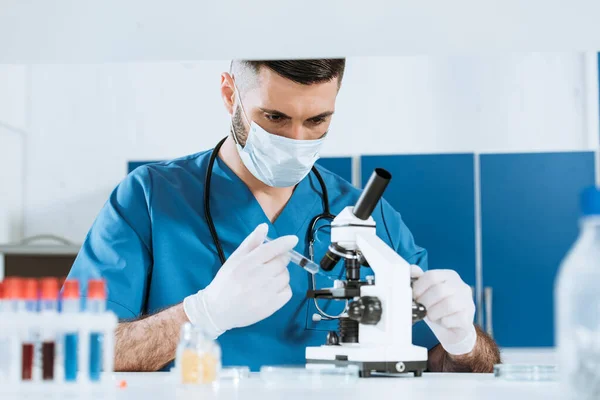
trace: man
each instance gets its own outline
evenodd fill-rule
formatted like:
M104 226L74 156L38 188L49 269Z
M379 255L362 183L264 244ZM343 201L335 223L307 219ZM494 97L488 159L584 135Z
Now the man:
M248 365L255 370L265 364L303 364L305 347L323 344L327 332L311 319L312 302L304 298L310 282L306 272L289 262L288 251L293 248L306 254L306 237L312 217L324 211L326 197L332 213L339 213L345 206L354 205L361 192L322 167L311 170L328 132L345 66L344 59L282 61L233 61L230 72L221 75L221 97L231 117L230 134L211 159L212 150L168 162L148 165L136 169L113 192L92 227L75 262L70 276L80 276L94 270L108 281L108 307L121 318L116 335L115 369L123 371L151 371L163 368L173 360L181 325L189 320L220 341L224 365ZM426 251L417 246L399 214L383 199L372 214L377 224L377 235L413 265L414 298L428 308L428 327L423 322L414 326L413 343L429 347L428 369L432 371L491 371L493 364L499 362L498 349L491 339L473 325L474 306L470 289L453 270L427 270ZM315 259L323 255L328 244L328 229L320 230L315 249ZM317 174L322 177L328 196L324 195ZM263 245L266 234L278 238ZM335 309L321 303L325 313ZM332 273L341 273L341 262Z

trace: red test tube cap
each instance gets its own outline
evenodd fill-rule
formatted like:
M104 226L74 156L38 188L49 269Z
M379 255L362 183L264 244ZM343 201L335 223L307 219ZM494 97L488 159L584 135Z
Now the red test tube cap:
M4 282L2 281L0 281L0 299L4 299Z
M64 286L65 282L67 279L67 278L63 276L63 277L58 278L59 288L59 292Z
M106 300L106 291L105 284L104 280L100 279L93 279L88 281L88 290L87 299L97 299Z
M11 300L22 299L23 295L23 290L22 279L17 277L8 277L10 278L5 278L3 286L4 286L4 299Z
M67 280L64 282L63 289L63 293L62 298L65 299L79 299L80 296L79 283L77 280Z
M35 279L30 278L28 279L24 279L23 282L23 299L28 300L32 300L36 301L38 298L38 281Z
M41 281L41 298L44 300L57 300L59 291L58 286L58 278L43 278Z

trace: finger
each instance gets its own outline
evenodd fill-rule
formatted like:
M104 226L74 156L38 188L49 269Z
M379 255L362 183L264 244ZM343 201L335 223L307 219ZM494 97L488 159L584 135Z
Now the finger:
M270 316L277 311L283 307L292 297L292 291L289 285L280 292L268 297L260 296L260 301L254 304L254 308L258 310L262 313L261 320Z
M259 264L252 266L243 272L250 277L249 279L256 281L257 279L262 280L266 280L271 279L276 276L280 274L284 271L288 271L288 266L290 262L290 256L287 254L283 254L273 259L268 262L263 264Z
M428 309L432 308L433 306L442 301L455 294L457 290L455 287L444 282L430 287L427 291L420 296L415 298L415 300L423 305Z
M455 286L447 283L438 286L447 286L449 292L455 292L450 296L446 297L434 304L426 307L428 317L433 321L438 321L444 318L445 316L453 314L453 311L460 312L467 316L470 316L471 321L474 317L475 311L475 305L471 295L470 287L465 284L459 286ZM424 296L430 292L428 291Z
M268 275L265 274L257 275L253 278L253 284L256 290L263 293L277 293L279 292L288 285L290 281L290 277L288 269L284 268L277 273L273 275L273 270L269 270Z
M445 317L449 315L453 314L457 312L465 311L469 308L469 304L464 304L466 303L456 296L452 296L441 301L431 307L427 309L427 315L431 321L436 322Z
M249 262L256 264L263 264L275 258L288 252L294 248L298 242L297 236L293 235L290 235L281 237L257 247L249 254Z
M263 224L258 225L252 233L247 236L244 240L232 254L229 259L237 258L248 254L254 250L261 245L264 241L268 232L268 227L266 223L261 223Z
M411 265L411 278L420 278L424 273L424 271L417 265Z
M455 271L451 270L429 270L422 275L418 280L413 283L413 294L415 298L417 298L424 294L429 288L435 285L442 283L446 281L460 279Z
M472 324L473 322L467 313L463 312L459 312L452 314L442 318L438 323L448 329L457 328L463 328Z
M290 276L289 272L286 268L282 273L275 277L273 280L272 288L278 293L280 293L286 290L290 285Z

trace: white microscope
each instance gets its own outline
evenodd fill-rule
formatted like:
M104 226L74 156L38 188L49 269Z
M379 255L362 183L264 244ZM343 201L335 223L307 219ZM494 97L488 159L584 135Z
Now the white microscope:
M346 311L339 320L339 334L334 331L328 333L326 345L306 348L306 363L310 367L357 365L362 377L369 377L373 372L384 373L402 373L413 372L418 378L427 367L427 348L412 345L412 327L415 322L425 317L426 309L413 301L411 283L410 264L376 236L376 225L371 215L389 182L392 174L380 168L375 170L355 206L346 207L333 221L331 227L331 245L320 263L321 269L331 271L340 260L344 259L347 280L336 281L333 288L310 290L306 293L309 298L349 301ZM372 267L374 278L361 281L360 271L361 265Z

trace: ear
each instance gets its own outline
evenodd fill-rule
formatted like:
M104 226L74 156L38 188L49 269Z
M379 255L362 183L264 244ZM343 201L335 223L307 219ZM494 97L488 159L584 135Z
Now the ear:
M233 113L235 100L235 87L233 81L233 77L229 73L225 72L221 74L221 96L225 106L230 115Z

